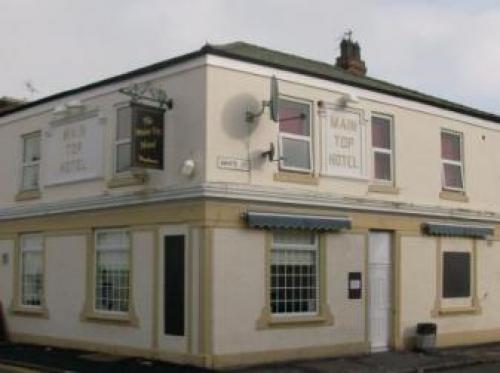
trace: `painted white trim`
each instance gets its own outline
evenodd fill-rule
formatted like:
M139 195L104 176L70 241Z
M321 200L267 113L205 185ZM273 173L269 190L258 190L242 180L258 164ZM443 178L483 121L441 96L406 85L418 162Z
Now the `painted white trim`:
M327 90L340 95L350 92L356 95L359 99L397 107L457 121L467 124L500 132L500 124L469 115L457 113L450 110L440 108L427 104L421 103L408 99L401 98L352 86L323 79L311 77L306 75L261 65L213 55L208 55L207 62L209 66L216 67L248 73L269 78L274 75L280 80L289 82L295 84L300 84L314 88Z
M453 220L465 220L483 222L500 223L500 214L491 211L471 210L439 206L377 200L361 197L347 197L336 194L324 192L305 193L301 190L270 186L257 186L242 184L220 183L213 182L187 187L177 187L144 195L139 195L132 193L121 195L112 195L83 198L60 202L44 203L32 206L28 205L0 209L0 222L10 220L61 214L140 205L163 202L200 198L210 198L228 200L271 203L310 207L319 207L350 211L399 214L403 215L429 217L436 217Z

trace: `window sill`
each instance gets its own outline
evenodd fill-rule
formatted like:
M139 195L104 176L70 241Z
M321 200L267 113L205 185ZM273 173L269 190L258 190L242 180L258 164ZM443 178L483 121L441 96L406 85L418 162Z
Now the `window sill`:
M314 176L309 173L304 173L285 171L280 171L274 174L274 181L283 182L288 182L301 184L308 185L318 185L319 182L317 177Z
M451 307L441 308L433 311L433 315L432 316L436 317L443 316L466 315L468 314L473 315L477 315L481 313L481 308L478 306L461 306L459 307Z
M10 307L10 311L13 315L31 317L49 319L49 314L48 310L45 306L37 307L30 307L19 305L18 305Z
M368 185L368 192L371 193L378 193L391 194L395 195L399 194L399 188L395 187L394 185L388 184L372 184Z
M442 190L439 194L439 198L445 200L455 201L462 202L469 202L469 197L464 193L466 192L460 191Z
M314 315L280 316L276 316L272 315L267 307L263 308L261 315L257 322L256 326L257 330L261 330L273 328L287 328L302 327L325 326L330 326L334 324L334 319L332 314L328 305L321 305L322 312L320 314Z
M107 183L108 188L117 188L131 186L144 185L147 180L147 174L144 172L123 172L125 173L114 175L113 178Z
M21 191L16 194L15 199L17 201L23 201L37 199L41 198L41 191L39 190L28 190L24 191Z
M128 326L134 327L138 327L139 325L138 319L133 311L129 311L128 313L121 314L109 312L90 311L88 312L84 312L81 317L82 321L109 324Z

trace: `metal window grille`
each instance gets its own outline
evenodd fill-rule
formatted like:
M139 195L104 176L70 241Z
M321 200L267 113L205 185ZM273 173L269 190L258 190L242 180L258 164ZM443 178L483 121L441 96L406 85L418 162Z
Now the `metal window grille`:
M37 234L22 235L20 240L21 244L20 251L21 251L20 260L20 269L21 279L20 283L21 287L21 304L25 306L41 306L43 289L43 239L41 235Z
M41 137L39 132L23 136L23 156L22 161L21 182L20 189L24 191L39 189L39 174L41 153L40 150L40 139Z
M276 231L273 236L273 243L271 257L271 289L270 296L271 312L278 315L283 314L316 314L318 310L319 286L318 275L318 250L316 234L311 232L291 231Z
M129 308L130 286L129 252L130 248L130 241L129 232L125 230L96 231L96 278L95 309L101 311L124 312L128 312Z

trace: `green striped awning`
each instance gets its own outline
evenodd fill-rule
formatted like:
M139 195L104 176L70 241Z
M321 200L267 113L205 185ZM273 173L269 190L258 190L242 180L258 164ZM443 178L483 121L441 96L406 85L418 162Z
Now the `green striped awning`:
M347 218L343 217L311 216L313 215L298 215L264 212L247 212L244 217L250 227L264 229L296 229L322 231L337 231L351 228L351 220Z
M462 224L442 223L427 222L422 225L422 229L425 234L437 236L448 236L478 238L485 238L489 236L493 235L494 231L493 227L489 226L469 225Z

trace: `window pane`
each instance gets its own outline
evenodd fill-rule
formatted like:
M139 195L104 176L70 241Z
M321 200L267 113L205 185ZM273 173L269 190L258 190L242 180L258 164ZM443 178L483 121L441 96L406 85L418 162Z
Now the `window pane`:
M131 132L132 122L131 113L132 111L130 107L126 107L118 109L117 114L117 140L125 140L131 138Z
M283 149L282 150L283 163L285 167L290 167L304 169L308 170L311 168L310 161L310 147L309 142L305 140L295 139L283 137L282 142Z
M457 165L447 164L443 164L444 170L444 177L445 187L456 188L462 189L463 187L462 177L461 170L461 166Z
M462 298L470 296L470 253L462 252L443 252L443 298Z
M30 166L24 166L22 169L22 180L21 189L24 190L34 190L39 188L39 166L37 163L36 165Z
M127 312L129 308L129 293L130 288L129 279L129 234L125 231L111 231L107 232L97 232L96 239L96 273L95 306L97 310L120 312Z
M297 231L284 230L280 231L275 231L273 235L273 239L274 243L289 244L296 244L313 245L315 242L315 233L308 231Z
M460 145L461 147L460 135L456 134L446 133L448 132L441 132L442 159L458 161L462 160L461 159L461 152Z
M310 232L292 231L279 231L274 233L274 242L277 246L272 249L271 256L271 286L270 293L271 311L276 314L291 313L317 312L318 308L318 300L317 277L318 273L317 269L318 263L317 246L312 246L316 241L316 235ZM286 245L292 245L289 249ZM304 245L303 249L299 245Z
M35 162L40 160L40 134L27 135L29 136L24 137L24 141L23 158L24 163L31 162Z
M117 145L116 150L117 154L116 155L116 171L118 172L122 172L128 170L131 166L131 144L129 143L123 143L125 144L121 144Z
M309 106L305 104L288 101L284 100L280 100L279 117L279 128L280 132L306 136L309 136L310 132L309 117Z
M386 118L376 117L372 117L372 143L373 147L375 147L387 149L391 149L391 133L390 120Z
M21 304L31 306L40 306L43 288L43 258L42 251L26 251L21 248Z
M375 152L374 155L374 175L375 179L380 180L385 180L389 181L392 180L391 169L391 158L390 154L385 153Z

